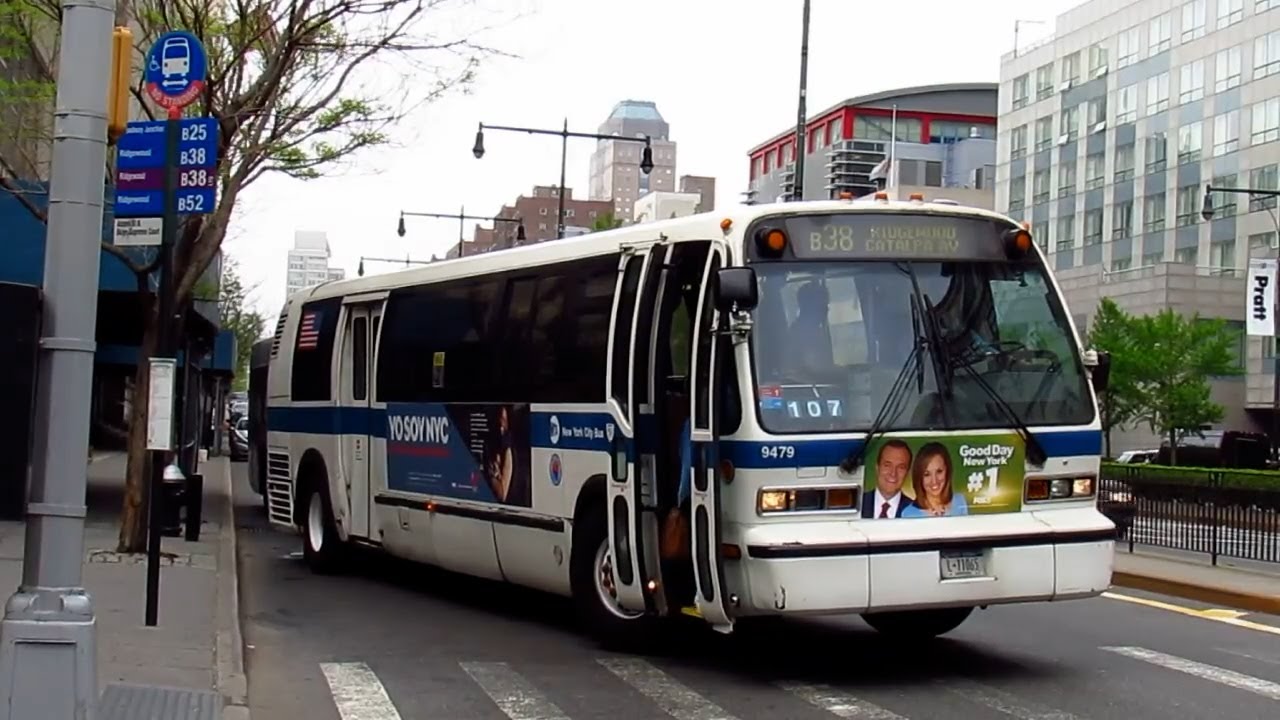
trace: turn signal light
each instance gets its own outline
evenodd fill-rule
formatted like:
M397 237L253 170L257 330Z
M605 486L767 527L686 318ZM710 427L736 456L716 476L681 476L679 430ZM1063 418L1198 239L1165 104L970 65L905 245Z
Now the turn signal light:
M1030 478L1026 479L1026 501L1064 500L1089 498L1093 497L1096 491L1096 479L1090 475L1085 477Z
M1004 239L1006 250L1006 254L1011 258L1018 258L1024 256L1030 252L1033 244L1031 234L1024 229L1018 228L1008 230L1004 234Z
M815 487L788 489L764 489L759 491L757 513L764 515L792 512L839 512L852 510L857 507L858 495L857 489L849 486Z
M788 239L785 231L779 228L766 226L757 231L755 241L760 254L767 257L779 257L786 247Z

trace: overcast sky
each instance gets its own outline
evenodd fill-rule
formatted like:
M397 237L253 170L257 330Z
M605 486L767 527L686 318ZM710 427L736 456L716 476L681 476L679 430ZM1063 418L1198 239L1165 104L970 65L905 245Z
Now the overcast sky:
M489 216L535 185L558 183L560 139L493 132L486 134L487 155L479 162L470 154L477 122L558 128L567 116L572 130L594 132L618 100L654 100L678 144L677 173L716 176L719 206L736 203L747 184L748 148L795 124L802 0L504 0L522 15L481 39L520 58L492 60L482 68L470 95L455 95L415 114L398 135L405 147L364 154L345 177L303 182L277 177L263 178L242 195L237 221L223 247L238 261L247 282L258 284L254 304L273 318L284 301L287 252L295 230L325 230L334 253L331 262L354 276L360 256L425 259L445 252L458 239L456 222L409 217L404 239L394 233L399 211L454 212ZM1051 31L1053 17L1081 0L1016 0L877 2L870 0L812 0L808 109L814 114L848 97L899 87L948 82L997 81L1000 55L1013 49L1014 19L1048 21L1045 26L1022 26L1020 46ZM568 183L577 197L585 197L592 141L580 140L569 144ZM366 263L366 274L399 269L383 263Z

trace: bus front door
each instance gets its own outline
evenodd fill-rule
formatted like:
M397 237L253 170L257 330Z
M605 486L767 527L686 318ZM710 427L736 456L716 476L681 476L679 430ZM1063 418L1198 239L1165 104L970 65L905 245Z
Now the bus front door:
M611 557L611 575L619 606L634 612L662 612L656 593L659 581L654 449L657 429L650 396L653 385L649 374L654 303L662 275L662 261L667 249L664 245L627 249L621 262L614 312L609 369L610 394L618 426L608 439L614 457L607 495L607 512Z
M383 307L380 300L376 303L348 304L341 361L340 403L341 407L340 453L348 514L345 524L350 537L370 538L371 481L380 466L372 451L372 410L375 400L374 373L375 345Z
M722 395L719 389L722 383L735 381L720 375L723 361L720 338L717 329L720 322L713 295L715 277L724 261L723 245L716 244L706 258L694 326L694 346L690 400L694 476L691 489L691 533L693 562L696 585L695 602L699 615L717 630L728 633L732 628L733 622L723 590L725 584L721 561L721 533L720 470L717 413L717 401Z

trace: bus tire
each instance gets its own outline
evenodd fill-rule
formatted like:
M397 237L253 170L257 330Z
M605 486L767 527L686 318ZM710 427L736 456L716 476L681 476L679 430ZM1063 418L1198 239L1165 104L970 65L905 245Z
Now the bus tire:
M878 632L890 637L908 639L926 639L943 635L955 629L967 619L975 608L969 607L960 607L910 611L905 611L863 614L864 621Z
M312 571L318 574L333 574L341 569L344 556L344 549L333 519L331 504L323 487L316 483L310 483L307 488L302 523L302 530L305 560Z
M575 531L570 563L572 596L577 616L587 632L607 647L636 648L652 626L651 619L642 614L634 614L609 601L603 576L612 557L608 544L607 522L603 514L588 512L579 519Z

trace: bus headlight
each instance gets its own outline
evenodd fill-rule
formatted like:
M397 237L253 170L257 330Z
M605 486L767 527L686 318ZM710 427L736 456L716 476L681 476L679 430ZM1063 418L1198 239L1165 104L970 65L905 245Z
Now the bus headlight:
M758 494L757 510L760 515L784 513L846 512L857 508L858 489L850 486L832 486L830 487L806 487L781 489L773 488L762 489Z
M1080 476L1078 477L1056 477L1052 478L1036 477L1027 478L1025 484L1025 497L1028 502L1092 498L1095 494L1096 488L1095 478L1091 476Z

